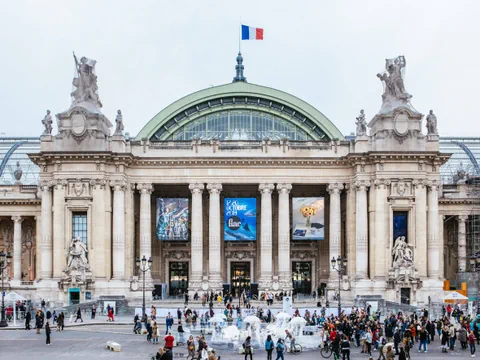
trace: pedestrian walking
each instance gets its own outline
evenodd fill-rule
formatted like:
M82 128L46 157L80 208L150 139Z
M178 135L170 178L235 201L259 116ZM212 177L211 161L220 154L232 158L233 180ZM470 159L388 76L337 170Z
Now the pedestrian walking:
M159 337L158 330L158 326L156 321L153 321L152 332L152 343L154 344L158 344L158 335Z
M48 319L45 326L46 340L46 344L47 346L51 346L51 331L49 322Z
M96 308L95 304L93 304L91 310L91 318L92 320L95 319L96 313Z
M169 332L167 336L166 335L164 339L165 341L165 349L169 349L171 351L173 350L173 346L174 346L175 339L171 332ZM173 356L173 353L172 354Z
M350 360L350 342L349 342L347 337L343 335L343 339L341 343L342 359L345 360Z
M80 307L77 307L76 316L75 324L79 318L83 324L83 321Z
M31 315L30 311L27 311L25 318L25 330L30 330L30 327Z
M193 335L190 335L189 339L187 341L187 346L188 352L187 359L188 360L188 358L192 358L190 359L193 360L195 357L195 344L194 340Z
M41 310L37 310L35 317L35 320L36 334L40 334L40 331L42 327L42 321L41 314L42 314Z
M276 346L276 351L277 355L276 360L280 360L278 359L284 360L284 357L285 347L281 338L278 338Z
M470 349L471 357L475 357L476 348L475 345L475 340L477 339L474 334L473 331L470 331L468 337L468 342Z
M245 360L247 360L248 355L250 355L250 360L253 360L252 353L251 336L248 336L243 344L244 351L245 355Z
M265 344L265 349L267 352L267 360L272 360L272 354L274 347L274 343L272 339L271 335L268 335Z

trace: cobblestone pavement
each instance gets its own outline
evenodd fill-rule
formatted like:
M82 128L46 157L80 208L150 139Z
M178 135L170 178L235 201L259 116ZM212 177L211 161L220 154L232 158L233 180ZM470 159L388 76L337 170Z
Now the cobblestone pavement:
M86 358L91 360L116 358L141 359L149 360L156 352L158 346L147 343L145 335L133 335L131 326L117 325L99 325L95 326L86 326L67 329L63 332L52 331L52 346L46 346L44 330L41 335L37 335L34 330L27 331L23 330L0 331L0 360L7 360L40 359L38 360L53 359L58 360L67 359ZM442 359L449 358L462 359L471 358L468 350L457 350L448 354L442 354L437 343L430 344L428 353L418 353L412 349L412 359ZM309 351L296 356L287 354L285 359L292 358L300 360L322 359L318 351ZM232 351L216 351L222 356L222 360L234 359L241 360L245 358ZM106 342L111 340L120 343L123 351L117 353L105 349ZM363 359L368 360L368 356L360 353L360 348L352 348L351 359ZM175 358L184 358L186 351L186 347L181 347L174 350ZM254 359L266 359L266 353L262 349L254 354ZM378 352L373 352L374 359L378 359Z

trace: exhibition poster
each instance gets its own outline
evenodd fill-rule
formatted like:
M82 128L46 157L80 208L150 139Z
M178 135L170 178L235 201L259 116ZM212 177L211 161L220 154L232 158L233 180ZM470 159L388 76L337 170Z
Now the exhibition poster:
M224 241L256 241L256 198L224 198Z
M156 231L158 240L173 241L188 241L188 206L189 198L157 198L156 217Z
M324 197L294 197L292 200L292 240L324 240Z

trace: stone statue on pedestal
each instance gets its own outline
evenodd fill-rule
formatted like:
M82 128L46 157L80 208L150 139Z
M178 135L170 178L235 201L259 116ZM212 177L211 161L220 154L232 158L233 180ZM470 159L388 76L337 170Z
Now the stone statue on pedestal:
M86 247L83 243L80 238L76 237L78 238L73 239L71 243L69 252L68 257L67 266L68 270L84 270L89 271L89 266L88 261L86 257L86 254L88 251Z
M44 129L43 135L51 135L53 129L52 124L53 123L52 118L50 114L50 110L47 110L47 112L43 120L42 119L42 123L45 127L45 131Z
M366 135L367 128L366 130L367 124L365 118L364 110L362 109L358 117L356 117L357 120L355 124L357 125L356 130L356 135L358 136L362 136Z
M402 70L406 65L406 61L404 56L398 56L397 58L391 59L386 59L386 72L377 74L378 78L385 83L385 88L384 93L381 97L385 100L389 98L405 100L409 100L412 96L406 92L402 75Z
M16 183L20 183L21 177L22 179L23 172L20 166L20 162L18 160L16 163L16 168L14 172L14 177L16 181Z
M98 90L97 81L97 77L95 73L95 69L96 61L85 57L82 57L79 62L77 58L73 53L77 73L77 77L74 78L72 84L77 88L70 94L73 98L73 105L85 102L90 102L98 108L102 107L97 91Z
M427 114L426 120L427 134L430 135L436 135L438 134L437 123L437 119L434 113L433 114L433 110L430 110L428 116Z
M114 134L115 135L123 135L124 128L123 121L123 116L120 109L119 111L118 109L115 123L116 121L116 128Z
M393 268L407 268L414 267L413 258L413 245L408 244L405 240L405 236L401 236L395 240L395 244L392 250L392 254L394 258L393 263Z

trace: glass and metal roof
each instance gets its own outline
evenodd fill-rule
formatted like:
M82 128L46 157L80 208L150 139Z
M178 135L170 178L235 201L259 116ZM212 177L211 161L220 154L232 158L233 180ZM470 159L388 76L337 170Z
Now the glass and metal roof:
M285 139L301 141L313 140L311 136L304 130L290 122L280 117L259 111L243 110L232 110L218 112L200 117L178 128L167 140L190 140L196 138L204 140L216 139L223 140L261 140L267 138L274 140Z
M14 173L17 168L17 161L22 172L21 183L24 185L37 185L39 178L39 168L29 158L27 154L41 151L40 150L40 139L28 137L22 138L4 137L0 139L0 185L13 185L15 181Z
M271 88L239 81L232 83L208 88L189 95L173 103L162 110L147 123L137 136L136 140L148 139L152 141L161 141L169 139L209 138L218 137L225 139L256 139L268 137L272 139L285 137L290 139L321 140L327 141L335 139L344 140L343 135L329 119L314 107L293 95Z
M442 166L440 171L441 175L441 181L446 184L453 183L459 169L463 169L468 175L480 175L480 170L479 166L480 160L480 138L474 137L440 137L440 152L445 153L451 153L452 155L448 161Z

